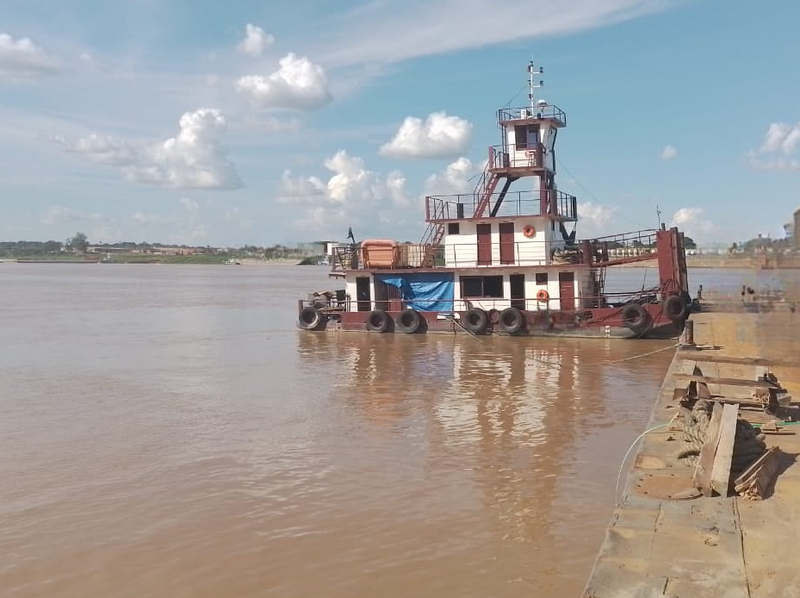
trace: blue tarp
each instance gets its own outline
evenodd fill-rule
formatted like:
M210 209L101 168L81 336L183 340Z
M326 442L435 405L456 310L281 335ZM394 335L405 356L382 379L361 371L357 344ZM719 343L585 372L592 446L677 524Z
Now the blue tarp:
M410 273L408 274L376 274L375 279L399 288L401 292L401 297L408 307L420 311L453 311L454 282L452 273Z

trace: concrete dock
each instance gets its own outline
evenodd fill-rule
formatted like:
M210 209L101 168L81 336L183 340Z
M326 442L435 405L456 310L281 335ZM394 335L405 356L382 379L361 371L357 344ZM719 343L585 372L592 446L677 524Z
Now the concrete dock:
M679 500L650 497L667 488L691 488L694 467L677 458L682 444L686 444L672 426L666 425L645 435L630 463L630 469L583 598L707 598L800 597L800 557L796 551L800 534L800 463L795 462L800 454L800 426L785 425L783 434L765 436L766 445L781 447L777 477L762 501L749 501L736 496L703 497ZM766 370L775 374L783 387L793 396L792 406L783 413L796 420L800 396L800 315L784 304L766 313L703 313L692 315L697 350L678 349L660 391L648 428L670 422L680 406L673 390L686 386L685 379L699 368L704 376L725 379L754 380ZM749 397L751 388L710 384L711 394L732 397ZM740 408L739 417L757 425L775 419L758 409Z

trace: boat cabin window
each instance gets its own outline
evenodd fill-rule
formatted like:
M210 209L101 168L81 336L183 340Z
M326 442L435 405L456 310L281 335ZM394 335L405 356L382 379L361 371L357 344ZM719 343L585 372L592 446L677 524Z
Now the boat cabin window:
M451 235L456 235L460 233L460 224L458 223L448 223L448 234Z
M538 140L538 126L534 125L516 125L514 129L516 148L518 150L523 150L536 147Z
M503 298L503 276L476 276L472 277L460 277L462 297L480 298L482 297Z
M535 276L535 281L536 285L547 285L548 283L548 274L546 273L536 273Z

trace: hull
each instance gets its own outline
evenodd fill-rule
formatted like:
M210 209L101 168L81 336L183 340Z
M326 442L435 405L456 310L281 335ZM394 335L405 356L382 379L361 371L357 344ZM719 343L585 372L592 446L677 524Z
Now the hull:
M522 311L526 324L518 331L510 335L499 322L490 320L484 330L475 332L468 331L463 324L466 312L419 312L421 323L415 334L437 333L489 335L494 334L510 336L553 336L569 338L617 338L621 339L656 338L674 338L680 334L683 325L674 323L665 316L660 304L643 305L652 322L645 330L633 331L623 323L620 308L596 308L575 312L556 312ZM368 325L369 311L355 312L326 312L326 318L315 331L367 332L376 333ZM384 333L407 334L393 324L400 318L401 311L386 311L391 323Z

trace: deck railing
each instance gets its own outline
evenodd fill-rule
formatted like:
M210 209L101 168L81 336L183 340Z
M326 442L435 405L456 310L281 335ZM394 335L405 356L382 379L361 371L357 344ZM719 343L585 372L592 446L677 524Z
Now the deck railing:
M503 196L503 200L493 217L530 216L535 216L552 214L555 207L555 212L559 217L571 220L576 219L577 205L576 197L559 190L533 191L509 191ZM426 196L426 222L442 222L460 219L468 219L472 217L481 199L479 195L474 193L441 196ZM496 192L491 195L489 206L494 206L503 193ZM546 202L545 210L541 211L543 194Z
M498 110L498 122L503 122L530 118L543 119L554 118L564 125L567 125L566 113L555 105L548 104L546 105L532 107L528 106L524 107L511 107Z
M540 143L533 143L529 144L518 144L494 145L489 147L489 157L488 168L493 169L520 168L540 168L544 167L544 146Z
M599 268L617 263L634 262L657 258L655 242L656 230L646 230L581 241L577 244L566 245L561 241L551 242L519 241L513 240L478 244L477 242L436 244L430 243L400 243L395 263L379 267L366 267L364 253L358 244L334 247L331 266L332 272L343 272L347 270L399 270L413 268L479 268L501 266L543 266L565 264L582 264Z

